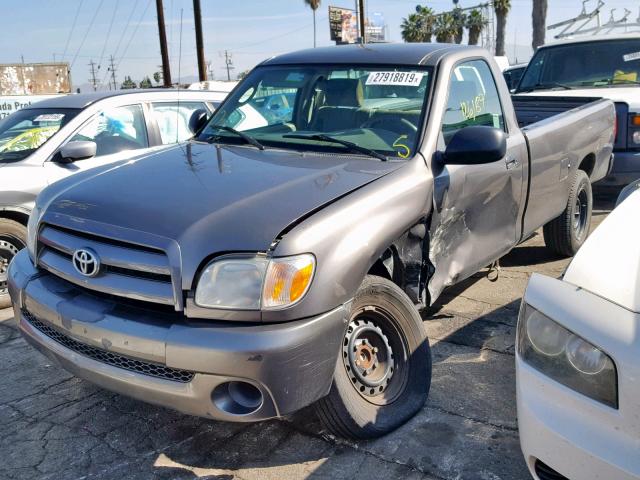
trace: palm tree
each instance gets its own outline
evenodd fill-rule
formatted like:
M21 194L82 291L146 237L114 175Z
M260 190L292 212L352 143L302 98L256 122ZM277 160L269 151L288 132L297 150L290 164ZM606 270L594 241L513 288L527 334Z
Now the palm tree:
M421 17L417 14L410 14L408 17L403 19L401 25L401 35L403 40L408 43L423 42L423 34L421 26Z
M547 0L533 0L532 19L532 46L534 51L541 45L545 43L546 18L547 12Z
M454 19L452 13L444 13L439 15L436 19L435 23L434 32L436 36L436 41L440 43L451 43L453 38L456 33L456 28Z
M434 25L435 21L435 11L431 8L418 5L416 8L416 13L420 16L421 20L421 27L423 31L423 37L421 41L426 42L431 42L431 38L433 34Z
M477 45L482 31L486 25L488 21L483 16L481 11L477 9L473 9L467 17L466 22L466 26L469 31L469 36L468 45Z
M455 31L454 35L454 39L455 43L460 44L462 41L464 33L464 29L466 25L466 16L460 7L456 6L452 12L453 24Z
M304 0L305 4L309 6L312 9L313 13L313 27L314 49L316 46L316 11L319 7L321 2L321 0Z
M506 22L511 5L510 4L510 0L493 0L493 4L496 15L496 43L495 56L505 56L505 44Z

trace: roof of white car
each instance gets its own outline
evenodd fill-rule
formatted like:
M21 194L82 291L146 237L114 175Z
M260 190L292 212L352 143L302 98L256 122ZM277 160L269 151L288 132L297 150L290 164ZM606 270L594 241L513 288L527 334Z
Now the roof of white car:
M217 92L169 89L133 89L131 90L121 90L75 94L59 96L37 102L26 108L85 108L92 104L105 99L120 96L131 96L136 97L136 100L172 100L177 101L179 96L183 100L202 99L213 101L220 101L216 96Z
M540 49L555 46L577 43L581 43L599 41L627 40L632 39L640 39L640 32L632 32L634 33L612 34L584 35L585 36L568 37L552 41L544 45L539 47Z
M580 287L634 312L640 312L640 222L637 215L640 210L640 190L633 193L609 214L590 236L572 260L563 278L567 282Z

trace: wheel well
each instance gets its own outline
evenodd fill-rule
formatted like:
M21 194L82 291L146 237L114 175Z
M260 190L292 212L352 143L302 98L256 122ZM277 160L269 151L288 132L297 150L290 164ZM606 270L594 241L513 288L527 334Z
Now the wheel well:
M589 154L581 161L578 167L579 170L581 170L585 171L590 178L592 174L595 167L595 155L593 154Z
M27 226L29 215L25 213L15 211L5 210L0 212L0 218L4 218L8 219L13 220L25 226Z
M384 264L382 259L378 259L371 267L367 273L369 275L374 275L382 277L387 279L393 281L392 277L390 273Z

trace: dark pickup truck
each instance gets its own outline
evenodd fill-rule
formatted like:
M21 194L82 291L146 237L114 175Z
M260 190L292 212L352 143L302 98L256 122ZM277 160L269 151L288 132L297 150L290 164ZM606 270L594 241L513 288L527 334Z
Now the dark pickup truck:
M263 62L245 78L207 122L203 113L194 113L197 137L164 152L81 173L51 186L39 196L28 226L28 248L16 256L9 269L9 289L20 330L28 341L74 374L114 391L197 415L231 421L255 421L286 415L313 403L325 426L340 436L362 438L380 436L411 418L424 404L430 388L431 354L418 309L432 305L444 288L457 283L500 258L543 225L546 244L561 255L572 255L588 235L591 215L591 183L606 175L611 161L615 112L612 101L594 100L520 128L508 89L492 57L484 49L438 44L390 44L323 48L282 55ZM267 109L259 108L273 94L284 100Z

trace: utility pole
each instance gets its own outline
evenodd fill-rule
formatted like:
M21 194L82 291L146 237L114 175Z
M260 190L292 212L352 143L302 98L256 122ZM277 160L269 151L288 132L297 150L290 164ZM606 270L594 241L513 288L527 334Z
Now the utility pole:
M232 59L232 54L226 50L225 50L224 54L225 60L225 65L227 73L227 78L229 82L231 80L230 75L230 70L234 70Z
M172 87L168 50L166 38L166 34L164 16L164 12L162 0L156 0L156 5L158 25L160 45L162 60L163 78L165 87Z
M111 72L111 78L110 87L112 86L114 91L115 90L117 89L117 85L115 73L116 73L116 68L114 64L114 59L113 55L110 55L110 61L109 59L110 65L109 63L108 71Z
M194 17L196 38L196 49L198 64L199 81L202 82L207 80L207 76L203 43L202 22L200 0L193 0Z
M97 86L98 82L96 76L95 62L92 59L89 64L90 67L91 83L93 87L94 91L97 91Z
M209 61L207 63L208 76L208 80L214 80L214 73L212 63L213 62Z
M365 45L366 42L366 29L365 25L366 21L365 0L358 0L358 9L359 15L358 15L360 34L360 42Z

